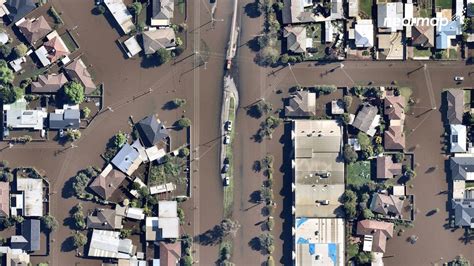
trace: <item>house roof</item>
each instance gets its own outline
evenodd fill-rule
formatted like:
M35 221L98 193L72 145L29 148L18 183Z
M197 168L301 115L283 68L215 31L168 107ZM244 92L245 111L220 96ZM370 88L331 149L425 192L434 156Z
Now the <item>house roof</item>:
M49 62L54 62L61 58L70 54L70 52L63 41L59 35L56 35L43 44L45 45L44 46L48 52L47 58L51 61Z
M155 115L149 115L143 119L138 122L136 126L140 134L142 140L146 147L151 147L158 143L159 141L164 140L169 137L169 133L165 126L159 121Z
M27 247L26 245L26 250L31 251L36 251L40 250L40 220L38 219L27 219L22 223L21 228L22 234L24 237L28 242Z
M447 119L450 124L462 124L463 114L464 97L464 93L463 90L457 89L448 89L450 90L446 90L447 108Z
M450 160L450 164L451 176L452 180L470 180L470 181L474 180L474 157L451 157Z
M372 200L370 205L370 209L375 212L387 216L401 216L402 212L403 202L403 200L401 200L397 197L392 195L388 195L379 193L374 193L372 197Z
M392 178L397 175L400 175L402 172L402 164L400 163L394 163L391 157L392 156L382 156L376 158L376 175L378 179L388 179Z
M369 220L363 220L358 222L357 227L357 235L371 235L374 237L373 242L376 245L372 245L372 252L380 252L384 253L386 249L386 242L387 238L393 238L393 229L394 225L391 223L381 221Z
M140 158L140 154L138 150L136 149L131 145L127 143L125 143L120 150L112 160L111 163L121 171L127 175L131 175L138 167L141 163L142 161Z
M455 124L451 125L450 126L450 153L466 152L467 150L467 129L465 125Z
M126 34L130 33L135 27L132 20L132 16L130 12L127 8L127 7L122 0L104 0L104 2L103 2L109 10L112 15L123 32Z
M170 48L176 46L176 37L175 33L173 29L168 27L169 28L161 28L159 29L146 31L142 33L142 37L144 50L145 54L152 54L162 48Z
M70 78L71 79L75 79L79 82L81 82L84 87L85 91L85 94L90 94L95 91L97 87L92 79L92 77L86 66L82 60L82 59L78 58L65 67L66 73Z
M152 5L152 19L163 19L168 20L173 18L174 12L174 0L153 0Z
M14 23L16 22L27 15L36 8L36 4L34 0L6 0L5 5L10 13L11 14L8 14L9 19Z
M181 243L178 242L174 243L170 243L160 242L160 249L159 247L160 253L160 266L173 266L178 265L181 257Z
M10 186L9 182L0 182L0 217L9 217L10 199Z
M109 209L96 209L95 213L88 216L87 219L87 228L101 229L110 230L121 229L122 227L122 216L117 215L115 210Z
M406 145L405 135L404 132L403 125L390 125L389 128L384 131L384 145L385 149L390 150L401 150L405 149Z
M389 29L392 33L403 29L402 21L403 19L403 2L391 2L389 3L381 3L377 4L377 22L378 28Z
M106 200L111 197L116 190L125 179L126 178L125 174L113 168L111 164L108 164L99 176L97 176L89 186L95 193L101 197Z
M45 37L48 33L52 31L52 29L44 17L45 16L41 16L35 19L25 19L19 23L17 25L20 31L30 44L34 44L35 43L39 40Z
M286 26L284 29L283 36L288 39L287 40L287 49L295 53L305 53L306 51L306 44L307 34L306 27L302 26Z
M24 193L24 205L23 216L30 217L43 217L43 184L42 179L26 178L17 178L16 182L17 184L17 191L20 191Z
M423 48L430 48L434 47L434 40L435 42L434 33L435 31L433 26L425 25L414 25L412 28L412 45L415 46L419 46Z
M352 125L353 126L361 131L368 133L377 117L378 110L377 107L373 106L369 104L365 104L362 108L358 113L353 122Z
M282 12L282 16L283 24L304 23L310 22L314 22L317 20L315 15L310 11L304 11L305 6L305 2L309 1L297 0L284 0L284 4Z
M405 99L402 95L396 96L392 94L391 95L387 95L384 100L384 115L385 115L391 120L404 120L405 118L405 114L404 110L405 106Z
M451 203L452 203L452 208L454 211L454 222L456 226L467 227L469 227L474 228L474 200L472 199L453 199Z
M458 35L462 34L462 28L461 23L457 20L452 20L454 21L450 21L445 25L441 25L437 27L436 26L437 31L436 38L436 48L439 49L446 49L450 47L449 41L454 38Z
M158 240L178 238L179 236L179 217L146 217L146 241L154 241Z
M92 257L115 258L130 258L133 252L134 246L130 239L120 239L120 232L116 231L111 231L94 229L90 241L89 247L88 256Z
M58 73L60 74L55 74L39 75L37 81L32 82L31 87L31 92L34 93L56 93L61 89L64 84L68 82L67 78L66 77L63 73Z
M372 22L373 21L368 19L364 19L362 20L358 20L354 28L355 39L355 43L356 47L365 47L363 48L372 47L374 44L374 30Z
M78 109L57 109L55 113L50 113L49 116L49 128L52 129L78 129L80 126L80 110Z
M288 104L285 108L285 116L291 116L308 117L316 115L316 94L306 91L297 91L289 100Z

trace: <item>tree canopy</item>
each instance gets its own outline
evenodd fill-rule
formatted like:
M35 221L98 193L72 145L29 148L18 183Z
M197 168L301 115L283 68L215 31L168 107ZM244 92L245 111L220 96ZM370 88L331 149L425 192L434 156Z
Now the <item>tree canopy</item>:
M13 71L9 68L6 61L4 60L0 60L0 84L3 85L11 84L12 83L14 79L14 75Z
M64 88L63 86L65 96L67 97L69 101L75 104L79 104L83 102L84 100L84 87L79 83L75 81L73 81L64 85Z

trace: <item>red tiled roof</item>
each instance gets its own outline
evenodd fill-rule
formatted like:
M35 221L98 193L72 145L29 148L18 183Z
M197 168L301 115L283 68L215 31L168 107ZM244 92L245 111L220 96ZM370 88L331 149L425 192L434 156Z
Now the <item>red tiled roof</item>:
M46 20L43 16L41 16L36 19L26 19L21 23L18 26L19 30L28 41L31 45L35 43L39 40L45 37L48 33L52 31L52 29L49 25Z
M54 62L61 58L61 57L69 55L70 53L66 46L63 44L62 40L59 36L55 36L44 44L45 47L48 52L48 59L52 62Z
M160 266L175 266L179 261L181 257L181 245L179 242L173 243L168 243L160 242Z

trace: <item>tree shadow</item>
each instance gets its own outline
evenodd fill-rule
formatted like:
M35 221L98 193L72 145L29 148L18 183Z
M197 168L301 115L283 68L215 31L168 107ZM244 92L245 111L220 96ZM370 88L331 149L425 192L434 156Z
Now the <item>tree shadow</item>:
M62 190L61 194L62 198L66 199L71 197L74 196L74 189L73 187L75 179L75 176L74 176L70 178L65 182L65 183L62 189Z
M255 204L260 203L261 199L261 194L259 190L255 190L257 191L253 191L250 195L249 201L250 203L254 203Z
M259 52L261 48L259 44L259 40L258 42L259 37L257 36L251 39L247 42L247 46L251 51L255 52Z
M167 102L163 105L162 110L174 110L178 108L178 107L173 101L169 101Z
M428 217L432 216L437 213L437 210L431 210L427 212L426 215Z
M258 237L255 237L251 239L248 244L251 249L255 251L261 251L262 247L261 248L260 242Z
M247 16L251 18L256 18L262 15L262 12L260 11L258 1L254 1L254 2L249 3L244 7L244 11Z
M74 244L74 240L73 236L69 236L71 237L66 238L61 245L61 252L70 252L75 250Z
M220 233L220 229L217 225L212 228L201 234L196 237L195 237L194 241L197 242L202 245L207 246L211 246L219 244L222 240L222 234Z
M262 170L261 161L259 160L255 160L252 166L252 170L257 173L261 171Z

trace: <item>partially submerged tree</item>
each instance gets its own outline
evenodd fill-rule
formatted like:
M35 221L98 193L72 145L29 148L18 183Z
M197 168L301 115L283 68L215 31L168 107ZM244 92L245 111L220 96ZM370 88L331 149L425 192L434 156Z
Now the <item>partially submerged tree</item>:
M65 84L63 87L64 94L71 103L78 104L82 103L84 100L84 89L83 85L75 81L73 81Z

